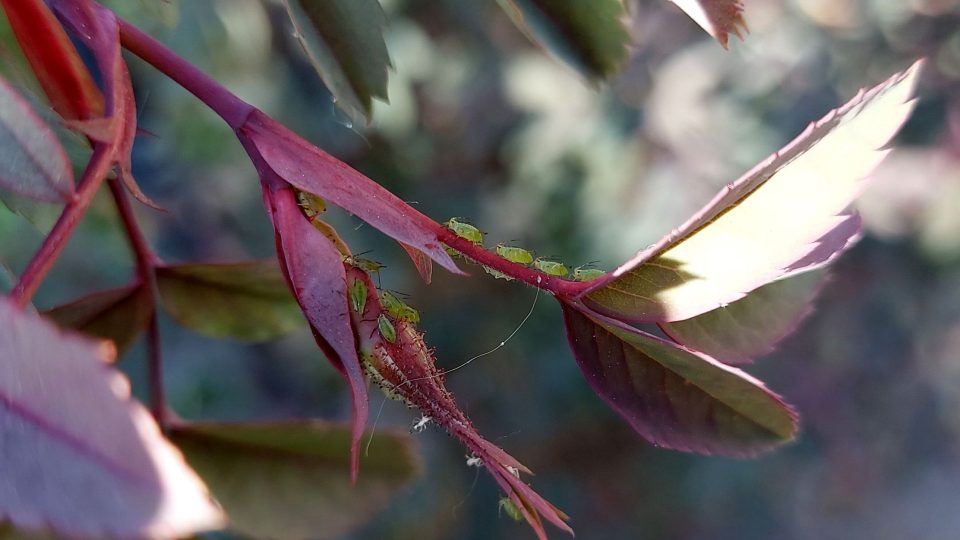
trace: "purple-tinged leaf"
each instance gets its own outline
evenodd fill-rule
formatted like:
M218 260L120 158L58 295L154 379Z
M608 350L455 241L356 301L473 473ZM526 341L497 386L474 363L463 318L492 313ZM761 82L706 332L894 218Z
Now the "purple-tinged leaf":
M275 260L227 264L196 264L161 266L156 269L158 289L164 308L182 325L205 335L220 338L229 337L248 342L272 340L303 326L303 317Z
M603 79L613 76L627 58L629 37L624 21L626 14L621 0L498 0L500 4L517 26L534 41L540 43L586 77L595 80Z
M442 230L441 226L416 210L375 182L305 141L297 135L257 110L237 132L248 151L256 155L282 179L303 191L313 193L355 215L380 231L398 241L423 252L446 269L457 274L463 274L442 247L438 237Z
M360 443L368 415L367 383L361 367L349 314L348 297L344 267L341 254L334 243L312 225L303 214L289 185L271 177L263 181L264 199L275 227L279 261L295 297L318 339L318 343L330 357L330 361L342 372L350 385L353 411L353 432L351 472L355 480L358 473Z
M728 45L729 35L733 34L743 40L743 33L748 31L747 24L743 16L743 0L671 0L726 49Z
M73 195L74 183L72 168L66 154L53 132L32 109L27 101L8 83L0 78L0 187L24 197L47 202L66 202Z
M291 423L269 424L190 424L174 427L170 437L184 453L188 461L206 482L226 512L232 529L248 537L285 540L338 538L369 519L387 505L391 497L418 475L422 468L418 451L409 435L378 430L362 460L364 474L351 486L350 469L351 430L349 425L315 422Z
M298 39L321 78L334 97L335 101L354 121L372 117L373 98L386 100L388 73L391 64L383 35L386 19L378 0L284 0Z
M138 336L147 326L154 311L154 297L148 287L138 284L124 287L96 292L63 305L52 308L43 314L63 328L69 328L91 336L113 341L120 356L126 351Z
M4 298L0 298L0 447L0 468L4 475L0 487L0 517L25 530L52 530L62 535L86 537L177 537L223 526L223 514L211 500L202 482L184 462L182 456L165 440L147 410L131 398L128 381L107 364L114 354L111 345L63 332L36 315L24 313Z
M674 340L688 348L699 351L727 364L740 364L747 363L774 350L778 342L795 330L812 311L812 302L826 280L826 270L816 269L788 276L756 289L743 298L728 305L686 320L660 324L661 329Z
M856 97L811 126L794 141L730 185L684 225L603 278L592 281L577 298L593 310L621 320L640 322L666 322L687 319L733 302L756 288L804 267L819 265L847 247L853 225L846 209L865 186L865 180L888 151L882 149L913 110L911 98L921 63Z
M760 382L739 369L727 366L705 355L645 333L622 323L596 314L586 314L564 303L563 308L569 342L581 369L592 389L642 436L655 445L678 450L729 456L752 456L789 441L795 436L797 425L796 413Z
M401 242L400 245L407 253L411 259L420 276L426 284L430 284L432 280L432 274L433 270L432 261L428 256L421 251Z

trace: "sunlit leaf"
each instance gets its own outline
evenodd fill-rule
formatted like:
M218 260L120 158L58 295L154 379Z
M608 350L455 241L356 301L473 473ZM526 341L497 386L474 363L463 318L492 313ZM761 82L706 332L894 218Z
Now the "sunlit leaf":
M282 179L300 190L318 195L329 203L347 210L380 231L398 241L423 252L439 264L453 273L462 274L448 254L444 251L438 238L443 230L438 224L416 210L380 185L312 145L257 110L251 115L237 133L257 162L261 161Z
M66 154L53 132L33 111L28 102L13 89L6 81L0 80L0 187L24 197L49 202L64 202L73 194L73 172Z
M856 98L812 125L794 141L719 193L712 201L685 224L608 275L591 282L581 300L592 309L621 320L656 322L683 320L734 302L756 288L806 266L819 266L849 245L850 216L844 212L865 186L865 180L888 151L882 149L913 110L911 96L921 63L917 65Z
M146 409L131 399L128 381L105 363L113 358L112 346L63 332L38 316L22 312L6 299L0 299L0 416L0 470L4 471L0 488L0 514L18 528L29 530L52 529L62 534L85 537L176 537L222 526L222 513L209 498L204 485L162 435Z
M564 315L569 341L581 370L594 391L641 435L653 444L672 449L730 456L751 456L791 440L795 436L797 419L795 412L760 382L740 370L725 365L709 357L645 333L617 321L595 314L589 316L564 304Z
M208 485L228 515L231 529L252 538L292 539L315 538L336 538L366 521L386 506L392 496L418 474L421 468L419 455L410 437L379 429L362 461L363 472L354 486L350 479L350 457L351 433L349 425L313 422L308 423L254 424L196 424L177 427L170 436Z
M131 286L97 292L52 309L43 314L62 327L76 330L89 335L113 341L120 355L127 350L136 338L146 327L153 312L153 296L148 288L138 284Z
M616 73L627 57L629 37L624 24L625 13L621 0L497 0L520 29L590 79L604 79Z
M157 268L157 283L163 305L173 318L186 327L206 335L219 338L228 337L250 342L271 340L303 327L303 317L275 260L228 264L195 264L164 266Z
M703 352L720 361L730 364L746 363L772 351L780 340L794 331L800 323L812 310L813 299L822 287L826 274L826 270L812 270L778 280L754 290L743 298L728 305L686 320L669 323L661 323L661 327L671 338L689 348Z
M365 117L369 122L372 112L372 98L387 99L388 70L391 65L382 30L386 23L383 11L377 0L284 0L299 40L311 61L335 99L339 107L355 119Z
M743 16L743 0L670 0L685 12L708 33L716 39L722 46L726 48L731 33L742 39L743 33L747 31L747 24Z

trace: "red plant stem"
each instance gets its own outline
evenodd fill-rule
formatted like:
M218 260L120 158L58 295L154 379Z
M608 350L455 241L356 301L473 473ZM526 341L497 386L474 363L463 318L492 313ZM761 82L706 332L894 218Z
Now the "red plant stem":
M138 274L142 284L154 295L156 288L156 280L155 267L161 262L150 247L136 219L126 191L118 179L109 179L108 186L114 200L129 243L135 257ZM168 418L163 377L163 367L160 335L156 309L149 320L147 332L149 401L152 414L161 427L166 427Z
M119 20L121 41L123 46L188 90L219 115L236 131L243 125L250 113L256 109L233 94L207 75L153 38L121 19ZM461 252L470 259L530 285L544 289L559 297L573 297L584 290L588 284L568 280L546 274L525 266L508 261L457 236L447 229L436 223L438 240ZM411 207L407 210L412 214L418 212Z
M96 146L85 170L76 192L68 202L54 226L27 266L10 294L11 299L20 307L24 307L29 303L61 252L91 203L96 193L112 164L113 150L111 145L100 144Z
M118 18L121 42L125 48L153 66L190 92L220 116L235 131L243 125L249 114L256 109L229 91L205 73L185 60L161 43L124 20Z

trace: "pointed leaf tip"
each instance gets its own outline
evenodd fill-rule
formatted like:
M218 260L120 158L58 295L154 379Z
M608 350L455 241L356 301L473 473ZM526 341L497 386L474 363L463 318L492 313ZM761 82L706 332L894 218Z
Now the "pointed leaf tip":
M724 189L685 224L602 279L593 280L580 298L591 309L618 319L637 322L667 322L688 319L736 301L754 289L804 267L826 263L849 245L854 224L846 210L864 188L867 177L888 152L884 148L913 110L913 90L921 62L864 93L812 124L802 135Z
M710 35L716 39L723 47L727 48L730 34L735 34L738 38L743 39L743 34L749 30L743 15L743 0L671 0Z
M563 310L570 345L581 369L594 391L642 436L653 444L678 450L738 457L754 456L791 440L797 431L797 416L794 410L757 380L742 371L722 364L707 356L681 347L597 314L588 314L566 304Z

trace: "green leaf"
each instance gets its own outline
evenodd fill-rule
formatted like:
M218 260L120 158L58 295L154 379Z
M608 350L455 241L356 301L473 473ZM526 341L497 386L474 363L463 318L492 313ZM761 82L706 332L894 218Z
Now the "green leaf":
M921 68L919 62L909 70L860 95L809 127L802 135L722 191L685 224L605 277L590 282L580 300L591 309L621 320L639 322L667 322L687 319L736 301L758 287L799 270L825 264L847 247L854 233L848 207L864 188L866 179L888 151L883 149L912 111L913 88Z
M86 334L113 341L117 347L118 355L122 355L146 327L153 313L154 303L153 295L147 287L137 285L102 291L85 296L67 304L50 309L44 314L63 328L71 328Z
M232 264L195 264L157 267L157 277L160 296L165 309L182 325L205 335L220 338L228 337L247 342L270 341L305 325L299 308L290 293L286 282L274 259Z
M388 70L391 64L383 35L385 16L378 0L284 0L300 42L323 81L334 97L339 107L355 120L364 116L369 123L372 112L372 98L387 99Z
M174 428L170 436L205 481L228 515L232 529L250 537L275 539L334 538L363 523L386 506L391 496L418 474L421 468L419 456L410 436L378 431L362 461L362 472L355 486L350 483L350 458L351 430L349 425L316 422L292 423L272 424L192 424Z
M604 79L616 73L627 57L629 37L623 21L625 14L621 0L497 0L518 27L534 41L539 43L591 80Z
M672 449L730 456L752 456L789 441L796 435L797 414L759 381L740 370L723 364L705 355L679 346L598 314L588 314L564 303L563 308L569 341L581 370L594 391L642 436L653 444Z
M705 353L727 364L743 364L772 351L780 340L793 332L800 323L812 310L812 302L826 280L826 270L818 269L790 276L773 282L753 291L743 298L723 308L719 308L687 320L660 324L661 328L673 339L685 346Z

